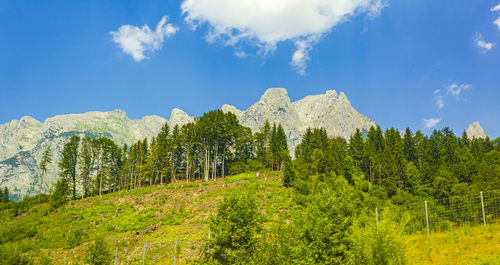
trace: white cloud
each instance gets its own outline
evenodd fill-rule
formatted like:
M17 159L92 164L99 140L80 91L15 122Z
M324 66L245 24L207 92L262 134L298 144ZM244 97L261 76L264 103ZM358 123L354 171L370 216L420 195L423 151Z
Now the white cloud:
M279 42L288 41L294 41L296 49L292 57L291 64L300 74L304 74L309 58L309 52L316 43L335 26L365 12L370 19L376 17L386 5L384 0L340 0L336 1L328 0L183 0L181 7L182 11L186 16L185 20L195 28L205 23L209 24L208 42L214 42L219 39L226 45L235 46L244 42L256 46L259 50L259 54L264 55L275 50Z
M496 6L491 8L490 10L493 11L500 11L500 4L496 5Z
M496 25L497 25L497 26L500 31L500 17L496 19L493 23Z
M442 109L444 106L444 102L442 98L443 97L439 97L436 101L436 107L437 105L438 109Z
M457 100L461 100L464 101L464 99L460 97L460 94L465 90L469 89L472 86L469 84L459 84L453 83L447 87L447 94L451 95L456 97Z
M493 22L496 26L497 24L497 26L500 31L500 17L499 17ZM500 4L497 5L489 10L493 11L500 11Z
M480 52L485 53L492 49L496 44L491 42L486 42L483 38L482 34L477 34L476 33L475 42L477 46L482 51Z
M248 55L245 51L241 50L239 50L235 52L234 55L239 58L243 58L248 56Z
M424 127L428 128L432 128L436 126L443 118L444 117L439 117L441 118L433 118L425 119L424 117L423 121Z
M132 56L135 61L139 62L147 57L144 53L152 53L162 48L161 47L165 37L170 37L178 31L178 27L176 27L171 24L166 24L167 20L165 15L158 23L155 31L152 31L146 24L141 28L131 25L123 25L116 31L110 31L114 42L119 45L124 52Z
M435 95L439 93L441 90L442 89L437 89L435 90L434 90L433 94Z

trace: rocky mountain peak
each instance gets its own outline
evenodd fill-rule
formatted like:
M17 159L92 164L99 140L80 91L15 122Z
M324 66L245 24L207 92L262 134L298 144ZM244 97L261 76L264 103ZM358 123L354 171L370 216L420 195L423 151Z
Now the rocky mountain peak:
M125 111L124 111L120 109L118 109L111 111L110 114L114 115L123 119L128 119L128 117Z
M228 113L229 112L234 114L238 117L239 117L244 113L232 105L224 104L221 108L221 109L224 113Z
M176 124L177 125L181 126L194 120L194 118L189 116L187 113L177 108L174 108L171 112L170 118L169 121L169 126L173 128Z
M266 91L262 96L259 102L272 106L285 106L289 104L290 104L290 99L288 96L287 90L284 88L270 88L266 90Z
M478 121L473 122L475 123L471 123L466 131L467 135L469 139L480 138L484 138L488 137L488 136L487 132L483 129Z

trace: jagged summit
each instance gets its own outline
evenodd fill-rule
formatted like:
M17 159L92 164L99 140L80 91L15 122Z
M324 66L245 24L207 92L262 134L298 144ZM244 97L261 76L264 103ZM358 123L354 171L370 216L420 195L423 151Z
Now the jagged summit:
M173 127L176 125L177 125L181 126L194 120L194 118L189 116L187 113L180 109L176 108L172 109L170 116L169 125L169 126Z
M475 123L471 123L466 131L467 135L469 139L480 138L487 138L488 136L487 132L483 129L478 121L473 122Z
M224 104L221 108L222 111L226 113L230 112L234 114L239 118L243 113L242 111L238 109L234 106L226 104Z
M266 90L266 92L261 96L263 97L258 101L268 105L285 105L290 104L290 98L289 98L287 90L284 88L270 88Z

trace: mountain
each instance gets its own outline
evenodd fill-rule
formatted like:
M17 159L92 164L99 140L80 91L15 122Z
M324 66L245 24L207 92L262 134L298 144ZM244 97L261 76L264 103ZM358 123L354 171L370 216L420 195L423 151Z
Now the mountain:
M244 111L239 110L233 106L229 105L223 105L221 109L226 112L231 112L235 114L243 125L251 128L253 132L258 131L264 124L267 119L271 123L281 124L287 134L288 140L289 148L292 153L295 148L300 142L302 136L308 127L325 128L330 136L339 136L348 139L358 128L366 133L369 128L376 125L374 121L364 116L355 110L343 92L338 93L334 90L329 90L324 94L308 96L292 103L285 88L270 88L264 94L259 101Z
M47 148L52 149L53 161L48 168L48 173L44 181L43 192L47 192L57 177L57 165L61 157L60 154L65 143L74 135L94 137L109 137L119 145L131 144L146 137L150 139L158 133L167 120L158 116L146 116L139 120L130 120L124 111L119 110L108 112L99 112L95 111L82 114L61 115L49 118L42 123L28 116L22 118L0 126L0 186L7 186L13 199L20 199L26 196L38 193L40 174L38 167L43 151ZM174 119L174 124L182 124L187 120L182 112L172 112Z
M488 136L487 132L483 129L478 121L473 122L475 123L471 123L466 131L467 135L469 139L480 138L487 138Z
M130 144L147 137L149 139L156 135L167 120L158 116L146 116L139 120L130 120L124 111L119 110L108 112L99 112L95 111L79 114L60 115L46 119L43 123L28 116L22 118L0 126L0 187L8 186L13 199L18 200L28 195L38 194L40 175L38 167L44 150L50 148L53 154L53 161L49 166L47 175L44 180L43 192L48 192L51 185L57 178L58 164L63 146L71 136L76 135L94 137L109 137L119 145ZM286 90L282 88L269 88L256 103L246 110L242 111L231 105L223 105L221 110L234 113L242 124L257 132L267 119L270 123L282 124L287 135L291 155L308 127L324 127L330 136L340 136L348 139L353 132L358 128L365 132L376 123L355 110L343 92L338 93L331 89L324 94L308 96L298 101L291 102ZM175 108L171 111L169 126L183 125L195 119L179 109Z

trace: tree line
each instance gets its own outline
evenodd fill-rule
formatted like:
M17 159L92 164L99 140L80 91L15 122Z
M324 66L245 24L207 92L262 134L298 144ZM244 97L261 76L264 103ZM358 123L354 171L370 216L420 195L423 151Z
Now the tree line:
M166 122L157 135L151 139L146 138L131 145L121 147L108 138L95 138L72 136L62 149L62 158L59 164L59 186L67 185L73 200L78 196L88 197L121 190L153 185L160 185L179 180L191 181L196 180L215 180L218 176L223 178L228 174L236 174L250 170L258 170L266 168L274 170L283 170L284 162L290 160L286 135L282 126L266 122L259 132L252 134L250 128L241 125L234 114L217 110L206 113L192 122L180 127L176 125L171 129ZM61 187L61 191L66 190Z
M349 141L337 137L329 138L325 129L308 129L305 134L301 143L296 148L294 165L299 177L295 180L296 185L303 185L310 181L310 176L331 173L345 177L349 184L361 179L380 188L386 197L401 203L415 197L431 197L437 200L447 198L451 196L460 196L475 192L500 189L500 138L492 141L488 138L479 138L469 139L465 131L460 138L447 127L441 130L434 130L430 136L426 136L419 130L414 135L409 128L402 133L393 128L383 131L378 127L371 127L364 137L359 129L350 137Z

